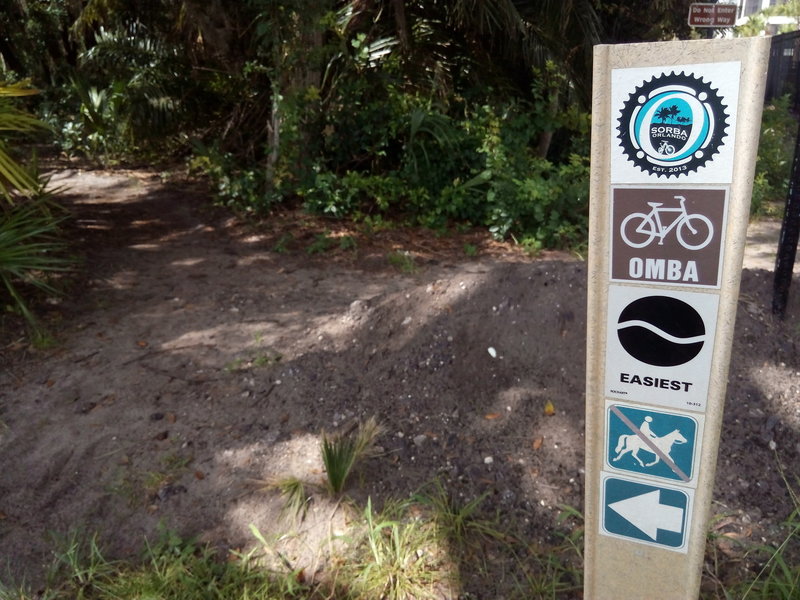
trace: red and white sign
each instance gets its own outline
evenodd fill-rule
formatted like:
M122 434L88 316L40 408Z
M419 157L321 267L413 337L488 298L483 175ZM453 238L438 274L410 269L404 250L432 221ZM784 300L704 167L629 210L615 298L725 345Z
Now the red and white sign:
M734 26L737 18L737 5L731 4L691 3L688 19L688 24L692 27L726 28Z

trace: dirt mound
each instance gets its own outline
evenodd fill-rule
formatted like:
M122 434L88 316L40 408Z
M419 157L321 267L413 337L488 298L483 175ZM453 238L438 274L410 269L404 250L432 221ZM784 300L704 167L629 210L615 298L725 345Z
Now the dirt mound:
M586 266L568 257L533 259L481 249L472 240L405 240L370 246L369 240L319 256L301 250L275 251L281 228L246 228L207 209L202 189L162 184L155 176L61 172L57 182L70 186L66 198L76 216L86 255L86 282L56 309L63 316L58 349L28 355L13 343L0 350L0 418L6 426L0 435L0 559L16 575L36 576L49 560L49 531L97 530L115 555L135 554L161 521L184 535L197 535L221 548L240 548L252 542L250 523L268 533L280 526L278 493L256 490L249 482L287 474L321 482L324 476L319 457L320 432L351 427L355 422L375 415L387 430L378 441L384 453L366 464L348 491L356 501L405 497L436 477L465 501L487 493L486 508L517 522L533 542L549 538L559 505L583 506ZM777 525L792 509L776 460L797 472L800 452L800 332L794 324L774 322L768 311L772 281L765 270L744 270L717 480L715 511L729 516L720 526L747 540L775 539ZM404 270L391 267L386 256L406 249L415 260ZM330 507L317 503L311 520L326 521ZM477 249L477 258L464 257L465 245ZM796 292L788 314L800 314Z

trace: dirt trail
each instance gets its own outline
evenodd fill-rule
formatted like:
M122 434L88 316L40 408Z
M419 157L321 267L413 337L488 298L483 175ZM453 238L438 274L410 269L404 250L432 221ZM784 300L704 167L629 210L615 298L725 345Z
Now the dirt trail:
M319 435L373 415L387 428L379 443L386 453L362 470L349 493L358 501L406 496L437 476L466 500L488 492L487 507L520 524L532 541L548 539L560 504L582 507L586 267L582 261L563 257L532 260L517 255L465 257L463 250L418 258L416 272L404 273L387 265L384 250L364 247L315 257L302 250L274 252L278 232L257 233L208 210L203 191L187 185L164 185L155 174L114 173L61 171L53 182L70 187L65 197L77 218L86 258L86 281L55 310L63 316L57 349L28 355L13 345L0 346L0 457L0 561L15 575L37 576L50 559L48 531L97 530L114 555L134 554L161 521L185 535L197 535L221 548L240 548L251 542L250 523L267 533L277 531L281 501L275 493L255 490L248 481L289 474L320 482ZM800 281L795 282L786 323L775 323L768 311L772 283L761 255L744 270L717 482L714 510L729 516L718 527L747 540L776 539L778 523L792 510L776 461L796 475L800 462ZM320 501L312 507L310 523L324 523L331 509ZM302 549L291 547L293 560L305 560ZM556 414L546 415L546 403L553 403Z

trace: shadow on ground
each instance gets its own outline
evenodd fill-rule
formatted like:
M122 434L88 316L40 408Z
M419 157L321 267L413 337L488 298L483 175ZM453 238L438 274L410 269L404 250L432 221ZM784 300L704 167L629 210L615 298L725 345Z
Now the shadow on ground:
M134 555L161 522L185 535L196 535L224 551L252 545L251 523L266 535L286 533L278 492L260 490L251 483L291 474L315 483L325 480L319 454L320 431L339 431L374 415L387 430L378 441L383 453L357 472L347 493L357 505L406 497L436 478L462 503L486 494L481 510L498 515L533 546L551 543L560 505L582 508L583 496L586 266L577 260L485 260L452 256L422 263L413 274L386 268L360 268L361 249L352 250L345 262L301 252L277 253L272 240L207 208L202 190L162 184L152 176L62 173L86 257L84 280L61 307L60 347L26 357L6 346L0 378L0 457L0 558L17 578L24 572L35 578L49 561L48 531L98 530L114 556ZM779 522L792 510L789 497L776 465L779 460L794 475L800 452L800 331L790 316L800 316L797 281L785 324L774 321L769 313L771 278L766 270L744 270L713 510L729 516L724 525L746 539L777 539ZM336 504L318 495L310 510L304 534L285 537L281 551L291 561L312 571L325 564L309 535L323 541L347 524ZM477 564L460 566L464 590L481 589Z

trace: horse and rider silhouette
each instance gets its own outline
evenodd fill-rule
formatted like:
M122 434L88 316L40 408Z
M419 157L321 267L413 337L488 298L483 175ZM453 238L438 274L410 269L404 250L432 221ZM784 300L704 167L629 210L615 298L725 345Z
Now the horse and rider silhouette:
M611 462L616 462L629 453L643 467L649 467L658 463L661 459L660 455L654 451L653 446L671 459L670 453L673 445L686 443L687 439L676 429L663 436L656 436L649 427L653 417L647 415L639 429L649 440L650 444L636 434L620 434L615 451L617 455ZM655 458L652 462L644 463L637 453L641 450L654 454Z

